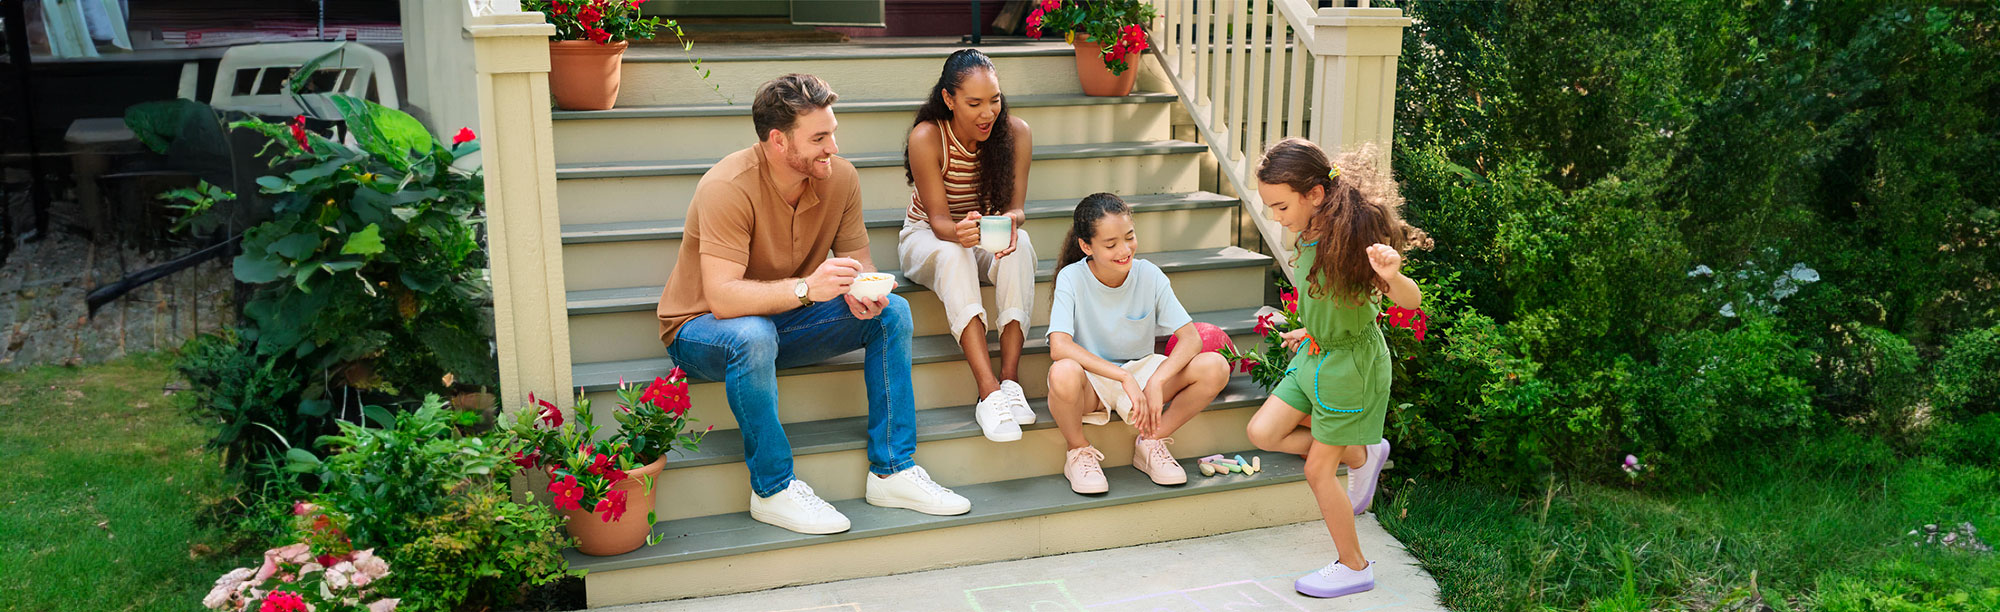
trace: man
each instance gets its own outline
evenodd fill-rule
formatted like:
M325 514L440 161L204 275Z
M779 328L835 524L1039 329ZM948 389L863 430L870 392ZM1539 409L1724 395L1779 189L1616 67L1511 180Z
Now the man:
M678 263L665 286L658 311L661 338L674 362L692 377L722 381L742 436L752 484L751 515L756 520L806 534L834 534L849 529L850 521L794 476L791 449L779 419L776 370L816 363L864 346L869 406L866 495L868 503L944 516L969 512L970 501L937 484L912 460L915 444L915 405L911 377L911 314L906 300L894 295L870 302L846 294L857 274L874 271L862 215L858 174L851 162L837 157L833 108L837 95L817 76L791 74L763 84L751 108L759 143L724 158L701 178L688 212Z

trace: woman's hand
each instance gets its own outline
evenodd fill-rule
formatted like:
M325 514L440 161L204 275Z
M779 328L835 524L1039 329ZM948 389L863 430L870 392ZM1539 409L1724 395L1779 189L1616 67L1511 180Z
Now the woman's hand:
M977 248L980 240L979 220L982 216L975 211L968 214L966 218L956 223L956 229L957 243L966 248Z

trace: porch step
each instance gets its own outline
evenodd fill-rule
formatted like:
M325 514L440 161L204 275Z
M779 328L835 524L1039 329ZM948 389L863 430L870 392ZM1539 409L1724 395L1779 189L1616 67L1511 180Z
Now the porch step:
M756 522L743 512L665 521L654 527L663 542L615 557L589 557L565 550L570 567L588 570L587 597L593 606L698 596L964 564L1121 546L1308 520L1318 515L1310 496L1303 491L1303 461L1296 457L1252 450L1239 452L1260 455L1265 471L1253 475L1193 476L1186 485L1161 488L1133 469L1106 469L1110 492L1089 497L1072 493L1060 473L954 488L974 502L972 512L947 518L872 506L857 498L831 502L853 522L851 530L838 534L810 537Z
M953 38L929 39L884 39L835 44L721 44L697 46L692 53L710 73L706 81L689 64L689 55L677 47L634 46L625 53L619 103L629 106L720 103L724 95L738 105L749 106L759 84L787 73L811 73L827 81L835 91L854 98L921 98L927 94L948 55L965 46ZM1081 89L1074 75L1074 49L1061 41L992 40L978 47L994 61L1008 95L1080 94ZM721 97L710 85L720 85Z
M681 218L617 223L568 225L562 228L565 283L571 289L599 289L620 287L639 283L663 285L672 267L677 264L684 223ZM1236 211L1241 204L1237 199L1206 192L1187 193L1131 196L1124 199L1131 205L1141 254L1200 248L1220 248L1237 243ZM1028 218L1025 228L1038 254L1047 258L1058 254L1071 223L1071 215L1080 197L1029 201L1023 205ZM898 241L905 215L902 209L875 209L863 211L874 261L880 267L895 266ZM633 270L630 262L658 262L646 268Z
M1197 191L1200 155L1207 153L1207 145L1179 140L1145 141L1036 146L1027 197L1034 200L1076 197L1081 189L1130 195ZM566 204L558 211L564 224L608 223L684 216L698 181L720 158L558 164L558 199ZM903 155L900 147L892 151L842 155L859 169L863 208L902 209L908 206L910 190L902 167Z
M796 423L865 415L867 386L860 373L864 352L854 351L818 364L778 371L779 414L786 423ZM962 351L950 335L917 336L912 342L912 377L919 411L972 404L978 400L976 388L968 384L968 374ZM618 379L644 383L673 369L672 359L662 356L649 358L573 364L571 382L591 398L596 411L613 410ZM1021 384L1030 397L1046 396L1046 377L1050 362L1046 340L1046 327L1038 326L1027 331L1019 372ZM736 427L722 382L694 380L689 388L694 405L690 415L704 425L725 429ZM1257 307L1192 313L1194 320L1215 325L1231 335L1239 346L1250 347L1259 339L1250 335ZM998 358L997 335L989 332L989 357Z
M555 159L561 164L647 159L670 159L724 156L757 141L748 103L620 107L602 111L554 111ZM1077 94L1010 95L1006 101L1009 112L1030 124L1034 143L1045 145L1154 140L1171 137L1171 118L1176 95L1144 92L1122 97L1094 97ZM863 100L844 98L834 108L841 124L837 136L843 152L902 151L921 98Z

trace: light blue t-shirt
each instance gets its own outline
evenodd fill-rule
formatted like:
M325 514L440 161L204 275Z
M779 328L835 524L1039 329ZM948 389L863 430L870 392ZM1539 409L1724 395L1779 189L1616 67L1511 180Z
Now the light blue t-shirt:
M1193 320L1176 297L1166 274L1156 264L1137 258L1122 286L1106 287L1088 268L1088 260L1077 261L1057 273L1048 328L1050 334L1061 332L1070 334L1077 344L1098 357L1115 362L1135 360L1154 353L1156 336L1172 333Z

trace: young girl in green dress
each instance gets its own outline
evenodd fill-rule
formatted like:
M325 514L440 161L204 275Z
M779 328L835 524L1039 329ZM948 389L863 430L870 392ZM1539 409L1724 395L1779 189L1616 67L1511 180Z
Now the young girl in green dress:
M1384 296L1403 308L1418 308L1422 296L1417 283L1401 273L1403 253L1413 246L1429 248L1428 236L1399 217L1403 201L1372 148L1331 156L1312 142L1292 137L1269 146L1256 172L1258 192L1271 217L1299 235L1292 266L1300 292L1299 315L1303 327L1283 335L1286 347L1298 349L1283 379L1247 426L1248 438L1261 449L1305 456L1306 474L1340 558L1294 583L1300 593L1316 597L1337 597L1373 589L1372 565L1361 552L1353 518L1367 509L1391 446L1382 436L1391 378L1387 345L1376 322ZM1336 475L1339 465L1349 466L1348 486L1342 487Z

